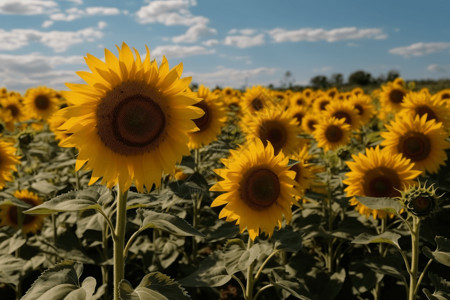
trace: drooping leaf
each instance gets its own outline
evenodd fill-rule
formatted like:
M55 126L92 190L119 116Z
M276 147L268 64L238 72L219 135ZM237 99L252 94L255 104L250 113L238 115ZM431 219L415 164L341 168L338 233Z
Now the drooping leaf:
M204 235L190 225L184 220L176 216L170 214L164 213L155 212L151 210L139 209L139 214L141 214L142 222L141 229L154 228L161 229L175 235L182 236L198 236L202 237Z
M26 262L23 259L15 257L11 255L2 255L0 258L0 282L4 283L17 284L19 281L22 269Z
M175 281L166 275L159 272L153 272L144 276L137 288L133 289L128 281L124 280L120 281L119 290L120 299L125 300L177 300L190 299L190 298L180 284Z
M273 235L273 238L275 242L275 249L287 251L285 252L297 252L301 249L302 245L302 236L299 232L295 232L290 228L282 228L282 229L275 231Z
M278 280L271 283L276 287L278 287L286 291L291 295L299 299L305 300L309 300L313 298L311 298L309 293L302 284L295 280Z
M429 258L434 260L446 266L450 266L450 240L444 237L440 236L436 236L435 239L437 246L436 251L431 251L426 245L423 249L424 254Z
M23 297L22 300L40 300L57 299L90 300L95 290L96 282L93 277L87 277L80 286L79 280L82 270L82 264L67 262L66 263L62 263L54 267L43 272Z
M386 243L394 245L398 247L400 247L398 243L398 239L402 236L398 234L393 232L387 231L381 234L377 235L372 235L368 233L363 233L357 236L352 242L352 243L359 244L382 243Z
M428 275L431 281L435 288L435 290L433 294L426 288L422 289L428 299L431 300L446 300L450 299L450 282L433 273L428 273Z
M362 204L366 206L371 209L382 210L384 210L390 213L394 214L398 214L399 211L404 208L402 204L397 200L395 198L381 197L356 196L357 200Z
M223 258L221 254L215 252L199 263L198 271L196 271L179 281L183 286L196 287L216 287L225 285L232 277L227 272Z

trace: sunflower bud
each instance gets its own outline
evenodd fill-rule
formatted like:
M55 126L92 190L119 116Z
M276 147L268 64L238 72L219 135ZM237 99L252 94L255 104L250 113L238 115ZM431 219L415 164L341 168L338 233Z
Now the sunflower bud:
M436 195L436 190L433 185L427 187L425 182L423 185L419 183L419 186L410 186L409 188L402 192L401 199L405 205L407 211L416 216L421 217L426 217L430 215L436 211L439 206L439 202L441 195Z

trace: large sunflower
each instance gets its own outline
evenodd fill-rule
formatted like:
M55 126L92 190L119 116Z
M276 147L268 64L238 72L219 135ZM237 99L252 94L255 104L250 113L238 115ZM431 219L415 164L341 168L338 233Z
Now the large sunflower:
M9 131L14 131L14 123L19 122L26 120L26 116L24 112L24 107L22 103L22 98L19 92L5 97L1 99L0 102L2 109L1 115L4 122L6 126Z
M60 100L55 90L52 89L45 86L40 86L35 88L31 88L26 91L24 98L24 105L26 110L29 117L38 120L46 120L55 112L59 109Z
M387 151L393 154L401 153L405 157L409 159L415 164L415 168L419 170L426 171L430 173L437 173L439 169L440 165L444 165L447 158L445 149L449 149L450 145L446 140L447 135L444 130L441 123L436 123L434 119L427 121L427 115L421 117L417 116L414 118L410 117L406 118L398 118L389 125L385 125L388 131L380 134L385 140L380 144L386 147Z
M317 146L323 148L325 152L337 149L349 143L350 139L351 130L350 125L346 124L344 118L339 119L333 118L323 118L316 126L313 136L317 142Z
M274 107L273 109L265 109L254 115L247 115L242 121L242 130L246 133L247 143L251 143L256 140L260 139L266 146L269 141L271 143L277 155L280 151L287 155L294 153L303 142L304 141L297 136L301 133L301 129L298 127L296 119L292 118L288 112Z
M203 100L193 105L200 108L204 111L204 115L202 117L193 120L198 128L198 130L189 133L189 143L188 145L190 149L196 149L208 144L215 140L220 133L223 126L226 120L226 111L218 100L218 98L213 96L208 88L201 85L197 92L198 97Z
M355 94L350 96L348 100L351 105L357 110L361 125L365 125L365 124L369 123L372 118L376 113L376 109L372 102L371 96L363 94L359 93L360 94Z
M450 128L450 112L445 103L445 101L436 96L431 96L429 92L410 92L405 96L402 106L401 114L410 117L420 116L421 117L426 114L427 116L427 120L433 119L437 122L442 122L444 128Z
M397 84L392 82L388 82L387 84L382 86L382 90L379 95L380 105L381 103L381 109L387 112L398 112L401 108L401 104L404 100L404 96L405 97L409 91L402 86L404 85Z
M16 149L13 144L5 141L0 140L0 190L4 187L6 182L14 180L12 173L13 171L17 171L16 165L19 164L20 157L16 155Z
M331 118L333 117L339 119L344 119L346 124L350 125L352 130L356 130L360 127L361 122L360 118L358 114L358 110L348 101L334 101L326 107L325 114L325 118Z
M68 120L59 128L73 134L60 143L66 147L78 147L79 153L76 164L76 171L84 165L93 171L90 184L102 178L102 182L111 187L118 183L121 189L127 190L133 180L139 192L143 190L144 184L149 190L153 184L159 185L162 172L171 174L176 163L181 161L182 155L189 155L188 140L188 132L196 128L193 119L201 117L204 112L199 108L192 106L199 101L195 93L186 91L191 80L191 77L180 79L182 64L170 70L167 60L163 57L159 69L155 60L151 61L148 47L145 59L141 60L139 53L135 50L136 59L130 48L123 42L122 48L118 48L119 54L118 58L105 48L105 63L89 54L85 59L92 72L77 72L88 84L66 84L72 90L64 95L72 105L64 109L64 116Z
M387 213L383 210L373 210L362 204L353 196L386 197L396 197L400 196L400 191L406 186L413 185L415 178L422 172L414 169L414 164L408 159L399 154L394 155L385 149L381 150L378 145L376 148L366 148L366 154L360 153L357 155L352 155L354 162L346 162L351 171L345 174L347 178L342 182L348 186L344 189L348 197L353 197L349 202L362 214L368 216L372 214L374 218L387 218Z
M30 232L35 233L41 229L44 220L46 216L41 214L35 215L22 214L22 224L19 223L17 206L11 205L0 205L0 226L7 226L16 227L16 228L20 225L22 225L22 232L26 234ZM13 196L18 199L24 202L29 204L33 207L39 205L43 203L42 199L35 194L27 190L16 190Z
M225 205L218 216L231 222L236 221L242 233L246 228L252 241L262 232L271 236L277 225L280 229L283 215L288 223L292 218L291 206L295 201L294 196L298 195L298 191L292 187L295 185L295 172L290 170L288 164L288 158L281 153L275 156L273 148L269 142L265 148L261 141L257 140L247 147L242 147L237 150L230 150L231 157L222 160L226 168L214 170L223 180L216 183L210 190L224 192L213 201L211 207Z

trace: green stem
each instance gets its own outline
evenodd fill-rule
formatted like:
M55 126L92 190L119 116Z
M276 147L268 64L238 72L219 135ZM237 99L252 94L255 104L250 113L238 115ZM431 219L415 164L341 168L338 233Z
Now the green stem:
M125 236L126 222L127 218L126 215L127 211L126 209L127 195L128 191L121 192L119 185L117 192L116 223L115 232L116 239L114 243L114 300L119 300L119 284L124 278L124 271L125 267L124 256L124 250Z
M254 261L248 266L247 271L247 278L245 294L244 296L245 300L253 300L253 290L255 279L253 276L254 266L255 262ZM254 241L249 237L248 239L247 250L250 250L254 243Z
M420 275L416 285L415 294L417 295L418 290L421 283L423 279L424 275L425 275L428 268L431 264L433 261L433 259L429 259L428 263L427 264L424 268L421 274Z
M256 293L254 298L252 299L255 300L258 298L262 291L263 291L269 288L274 286L273 284L269 284L263 287Z
M53 242L56 248L57 237L57 233L56 218L56 214L52 214L51 217L52 221L53 237ZM54 262L56 265L58 257L55 254L54 258Z
M102 277L102 283L107 286L108 286L109 279L108 266L106 263L108 260L108 232L109 230L108 223L105 219L103 226L102 241L103 259L105 263L101 265ZM108 290L106 287L104 296L103 297L104 300L109 300L109 295Z
M381 285L382 281L381 280L376 282L374 293L374 300L376 300L380 299ZM386 218L382 218L381 221L381 226L378 232L378 234L381 234L385 232L386 230ZM380 256L384 257L386 253L385 252L383 248L384 248L384 244L383 243L379 243L379 252Z
M123 252L124 258L126 258L128 254L129 249L132 245L135 240L141 232L145 231L148 228L143 229L142 227L132 234L132 235L127 242ZM154 230L156 230L155 228Z
M231 277L237 281L241 288L243 293L245 293L245 287L242 282L236 275L232 274Z
M409 289L409 293L408 300L416 300L416 289L418 281L417 280L418 273L419 253L419 241L420 219L414 216L412 220L411 244L412 245L411 264L410 280Z
M254 278L255 282L258 280L265 266L273 256L274 256L282 250L275 250L266 258L257 271L257 272Z

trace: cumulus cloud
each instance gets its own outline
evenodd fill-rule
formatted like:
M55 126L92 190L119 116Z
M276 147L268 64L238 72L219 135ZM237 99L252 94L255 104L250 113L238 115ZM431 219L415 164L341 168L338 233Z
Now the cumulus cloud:
M398 55L406 57L416 56L421 56L450 49L450 43L444 42L436 42L430 43L418 42L407 46L394 48L389 50L389 53Z
M18 55L0 54L0 86L4 86L11 90L16 90L22 92L29 88L41 85L45 85L57 89L64 89L64 82L81 82L80 78L71 70L58 70L59 67L70 65L81 65L85 63L82 56L45 56L38 53L32 53L25 55Z
M432 64L430 65L428 65L426 69L431 72L436 73L450 73L450 65Z
M26 15L30 15L47 14L54 11L58 6L57 2L53 1L45 0L2 0L0 3L0 14Z
M188 72L187 71L186 76L192 76L194 82L200 83L204 84L208 86L213 86L217 85L222 86L242 87L245 83L252 84L264 84L264 76L268 75L272 75L278 70L274 68L261 67L253 69L236 69L220 67L218 69L212 72L204 72L200 73Z
M31 43L40 43L51 48L56 52L63 52L73 45L85 42L92 42L103 37L103 33L97 29L91 27L72 32L68 31L54 31L44 32L32 29L14 29L10 31L6 31L0 28L0 40L3 40L0 44L0 50L15 50L24 47Z
M335 42L343 40L350 40L367 38L372 39L384 39L388 37L380 28L367 28L359 29L355 27L344 27L328 30L321 28L302 28L295 30L288 30L280 28L276 28L267 32L276 43L287 42L294 42L307 41L311 42L320 41Z
M252 29L247 29L249 28L243 29L239 29L233 28L235 29L231 29L228 33L230 35L236 34L245 35L252 35L256 34L256 30Z
M85 9L81 9L75 7L65 10L65 13L60 12L56 13L50 15L50 19L53 21L65 21L69 22L80 18L88 16L111 15L116 15L120 14L120 9L113 7L86 7Z
M162 56L166 56L168 58L180 58L190 56L209 54L215 53L215 50L206 48L199 46L190 46L170 45L164 46L159 46L152 50L151 51L151 55L160 59Z
M212 39L202 42L202 44L209 47L212 46L220 44L220 42L216 39Z
M185 34L173 37L172 41L176 43L186 42L189 43L195 42L199 39L206 36L217 34L217 30L212 28L208 27L209 19L202 16L195 16L190 12L189 8L196 5L196 0L157 0L150 2L146 5L140 8L136 14L137 20L140 24L159 23L168 26L180 25L189 27Z
M240 48L246 48L261 45L265 43L264 36L263 34L259 34L254 36L240 35L227 36L224 41L224 44L230 46L234 46Z

